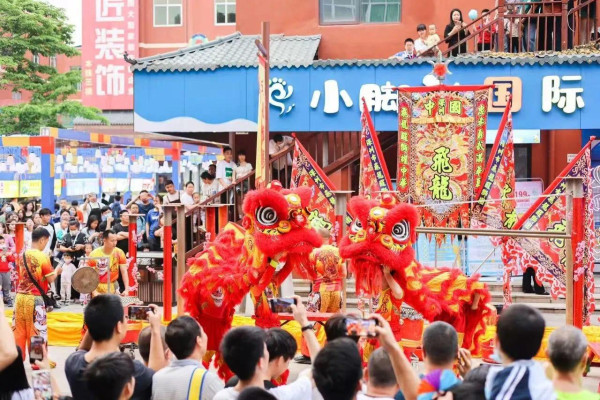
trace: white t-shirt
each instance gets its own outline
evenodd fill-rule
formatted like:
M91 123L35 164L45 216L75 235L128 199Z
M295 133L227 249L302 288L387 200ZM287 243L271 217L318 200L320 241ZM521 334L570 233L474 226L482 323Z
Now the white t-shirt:
M225 160L221 160L217 162L216 171L216 180L222 179L230 185L232 183L234 176L234 172L237 166L233 161L227 162ZM223 190L225 186L220 185Z
M210 184L206 184L202 181L201 188L201 200L202 202L216 194L219 190L219 184L217 180L216 179Z
M269 155L275 154L279 152L293 143L294 139L289 136L283 136L283 143L277 144L272 138L269 142ZM287 166L292 166L292 158L289 152L285 158L286 159L279 159L277 168L280 170L285 168Z
M187 192L183 191L182 191L180 196L180 200L182 204L187 205L192 205L194 204L193 197L187 194Z
M238 179L250 173L253 169L251 163L247 163L243 166L240 165L236 166L235 173L236 179Z
M414 46L415 50L418 55L422 53L428 49L428 47L422 38L416 38L418 39L414 40Z
M88 218L91 211L92 210L97 208L101 208L101 206L99 202L95 202L93 203L89 202L84 204L82 207L84 221L82 222L87 223Z
M312 384L310 379L305 376L301 376L294 382L290 384L277 387L267 391L279 400L312 400ZM236 400L240 393L233 386L222 390L216 394L213 400Z
M394 400L394 398L392 397L372 397L367 395L362 392L358 392L357 395L356 400L375 400L373 399L380 400Z

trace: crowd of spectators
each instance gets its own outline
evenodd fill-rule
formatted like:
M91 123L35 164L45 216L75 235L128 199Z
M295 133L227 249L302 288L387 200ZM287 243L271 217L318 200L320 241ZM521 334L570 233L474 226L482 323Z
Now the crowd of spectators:
M560 51L562 43L562 19L560 2L543 2L539 0L505 0L504 15L498 18L498 0L496 0L494 9L472 10L469 14L473 20L481 16L480 22L470 26L464 21L462 11L457 8L451 10L449 23L445 26L443 40L436 33L436 27L433 23L427 26L422 23L417 25L417 38L405 38L403 50L390 57L404 60L419 57L437 56L440 52L438 45L444 42L449 50L448 57L467 53L470 45L472 51L518 52L552 51ZM575 13L578 19L579 37L580 44L586 42L594 32L596 12L596 4L593 2L568 15L568 28L567 47L572 49L574 42ZM499 46L499 23L502 27L504 32L503 49ZM570 12L577 4L572 0L568 0L566 11ZM475 39L463 40L473 34Z
M446 322L434 322L426 327L422 339L423 362L418 373L397 342L388 322L377 313L368 317L377 320L376 335L371 341L377 349L372 351L365 366L360 346L364 339L348 337L344 314L335 315L325 323L326 342L322 349L313 329L301 329L308 346L313 366L302 371L294 381L283 385L276 383L286 372L297 350L296 342L291 334L280 328L264 329L252 326L239 326L227 332L220 345L221 359L236 376L225 384L213 371L205 369L203 362L207 351L208 335L195 319L182 314L164 327L157 307L153 305L148 313L148 326L139 334L140 361L121 351L119 346L127 331L126 314L118 295L103 294L93 298L83 312L87 330L79 346L59 368L64 368L72 398L105 400L132 399L182 400L192 398L205 400L260 399L298 400L315 399L333 400L450 399L485 400L525 399L540 400L599 399L598 395L582 389L582 375L587 366L588 343L581 330L568 325L557 329L550 335L547 347L548 368L533 359L539 352L546 327L542 315L530 306L515 304L504 310L498 318L495 344L497 363L475 366L469 352L460 348L457 331ZM0 318L0 399L34 399L35 384L30 385L22 356L26 350L17 345L7 320ZM306 309L297 296L292 315L301 327L310 326ZM43 359L34 363L33 369L51 370L47 350L44 346ZM54 394L67 391L51 379ZM0 301L0 314L4 314L4 306Z

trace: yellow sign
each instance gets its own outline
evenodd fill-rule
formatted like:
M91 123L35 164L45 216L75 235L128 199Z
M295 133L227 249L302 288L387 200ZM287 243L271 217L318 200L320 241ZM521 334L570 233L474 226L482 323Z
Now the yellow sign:
M57 196L61 196L62 194L62 180L57 178L55 178L54 181L54 194Z
M42 193L41 180L21 180L20 183L19 197L41 197Z
M11 198L15 198L19 197L19 181L0 181L0 198L5 198L3 199Z

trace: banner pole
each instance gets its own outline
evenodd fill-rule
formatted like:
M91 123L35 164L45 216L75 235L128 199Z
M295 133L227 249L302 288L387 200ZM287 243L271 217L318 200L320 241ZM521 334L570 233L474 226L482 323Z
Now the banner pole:
M573 325L574 319L574 279L573 256L573 249L572 245L574 241L572 240L573 224L573 206L574 184L573 179L567 179L566 198L566 214L567 218L566 229L566 234L568 237L565 241L566 258L565 262L566 276L566 324Z
M575 281L575 270L579 270L582 266L583 260L577 257L577 249L583 239L584 233L584 228L583 224L584 218L584 210L583 183L581 178L571 178L567 180L567 188L572 194L572 215L571 222L572 235L571 257L575 256L572 260L572 280L567 275L567 282L572 281L572 311L573 319L572 324L581 329L583 326L583 311L584 305L583 298L585 274L581 273ZM568 292L566 297L569 298Z

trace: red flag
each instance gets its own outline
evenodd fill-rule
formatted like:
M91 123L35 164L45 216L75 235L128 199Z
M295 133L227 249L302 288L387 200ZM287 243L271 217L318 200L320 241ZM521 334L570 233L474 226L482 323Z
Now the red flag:
M392 191L392 186L390 177L374 126L364 98L362 99L363 109L361 116L362 131L361 138L360 165L359 195L370 198L377 197L379 191Z
M496 137L483 177L482 184L477 191L476 202L473 207L471 224L473 228L486 229L511 229L517 221L516 212L516 201L514 195L515 182L514 167L514 149L512 123L511 101L509 100L500 123ZM504 272L504 301L506 305L511 304L510 281L510 272L505 267ZM492 244L495 248L501 244L501 239L497 237L489 237Z
M591 142L589 142L559 175L515 225L512 229L565 232L568 216L566 212L566 198L567 178L582 178L584 203L583 218L584 235L573 257L574 262L575 280L585 279L584 294L584 323L589 324L590 315L595 310L594 297L593 256L592 252L595 246L595 238L592 202L591 173ZM512 274L518 274L530 267L535 270L537 280L550 285L550 294L555 298L566 293L566 272L565 268L566 246L566 241L562 239L513 238L508 240L506 244L508 257L506 266Z
M301 144L294 133L295 142L295 146L291 177L291 188L306 186L312 190L312 194L310 206L311 213L309 217L312 227L323 227L331 230L335 222L335 196L332 192L337 190L324 172Z

